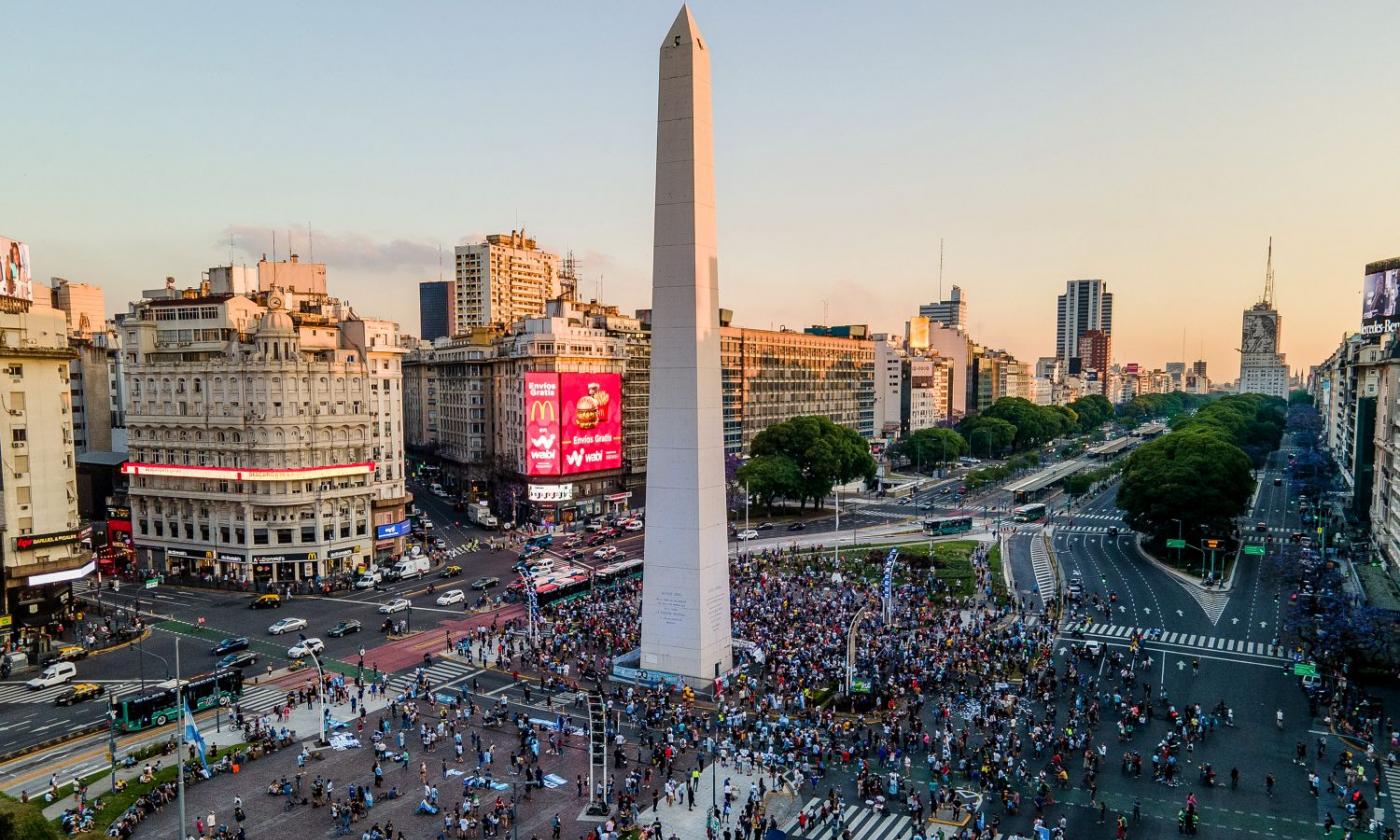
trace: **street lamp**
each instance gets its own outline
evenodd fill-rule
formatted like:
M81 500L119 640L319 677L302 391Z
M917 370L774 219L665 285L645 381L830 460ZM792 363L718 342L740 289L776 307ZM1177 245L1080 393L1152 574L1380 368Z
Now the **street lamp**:
M307 638L304 633L299 633L299 638L307 655L311 656L318 673L318 697L320 701L319 728L320 736L318 744L324 747L327 743L326 730L326 723L327 713L324 689L324 673L318 657L305 643Z

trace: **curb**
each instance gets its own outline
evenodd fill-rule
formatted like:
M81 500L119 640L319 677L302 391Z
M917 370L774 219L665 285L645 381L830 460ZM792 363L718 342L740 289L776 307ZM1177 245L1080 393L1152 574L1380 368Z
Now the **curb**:
M1232 591L1234 573L1238 565L1238 550L1236 554L1235 562L1231 564L1229 578L1219 586L1207 588L1202 586L1199 580L1161 560L1154 555L1146 551L1142 544L1143 538L1141 534L1136 534L1135 546L1140 556L1175 577L1184 585L1197 588L1207 592L1218 592L1228 594Z

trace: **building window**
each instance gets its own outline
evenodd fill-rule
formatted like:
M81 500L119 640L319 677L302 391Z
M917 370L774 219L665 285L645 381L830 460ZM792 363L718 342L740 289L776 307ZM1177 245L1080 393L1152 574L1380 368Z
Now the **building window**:
M292 533L291 529L277 529L277 542L279 545L292 543Z
M18 443L27 441L27 431L25 427L16 427L12 429L12 440Z
M253 529L253 545L268 545L268 533L266 529Z

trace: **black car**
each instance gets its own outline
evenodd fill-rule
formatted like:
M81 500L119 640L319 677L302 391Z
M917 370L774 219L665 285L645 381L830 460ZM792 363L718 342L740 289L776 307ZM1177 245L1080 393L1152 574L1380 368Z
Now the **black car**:
M359 632L362 626L360 620L351 619L340 621L327 632L328 636L337 638L352 633Z
M220 670L232 668L239 669L250 666L256 665L258 658L254 652L248 651L239 651L228 654L220 659L216 665L216 669Z
M499 585L500 581L498 577L490 576L486 576L475 579L470 585L470 589L483 591Z
M211 648L211 654L216 655L222 655L237 651L249 649L249 639L246 637L232 637L223 639L217 644Z
M768 522L762 522L756 526L756 530L761 531L771 530L774 527L772 523Z
M788 531L802 531L807 527L805 522L795 522L790 524L787 528Z

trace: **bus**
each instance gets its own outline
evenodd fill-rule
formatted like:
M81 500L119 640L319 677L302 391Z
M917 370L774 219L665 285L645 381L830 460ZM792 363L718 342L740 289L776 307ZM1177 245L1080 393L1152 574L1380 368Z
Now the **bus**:
M926 535L934 536L970 532L973 526L973 518L969 516L960 516L958 517L949 517L925 519L923 523L923 530Z
M536 587L536 596L541 605L572 600L593 590L616 585L630 579L642 576L643 561L639 559L627 559L593 569L591 576L587 570L580 568L555 577Z
M143 692L113 698L111 705L113 725L121 732L133 732L164 725L180 718L180 706L177 702L177 680L166 680ZM235 668L181 680L181 699L195 712L219 706L227 706L241 698L243 683L242 673Z
M1046 517L1047 509L1045 503L1034 503L1020 506L1014 509L1013 514L1014 521L1021 522L1031 522L1040 520Z

